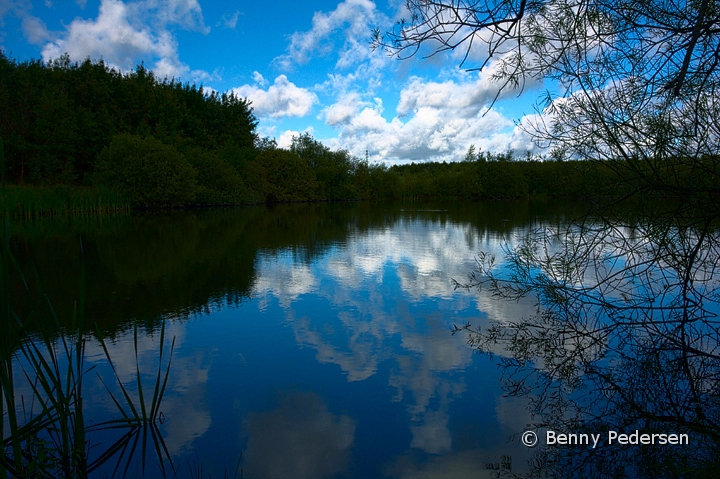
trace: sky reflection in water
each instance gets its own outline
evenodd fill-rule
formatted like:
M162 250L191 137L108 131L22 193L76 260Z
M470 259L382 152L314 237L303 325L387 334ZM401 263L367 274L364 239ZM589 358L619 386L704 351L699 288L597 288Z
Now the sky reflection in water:
M250 298L236 306L210 306L186 320L170 320L166 335L177 337L168 390L162 409L166 419L161 428L176 466L184 473L188 461L201 463L204 471L214 476L233 471L241 453L244 478L404 477L491 477L486 465L499 462L504 454L512 456L514 470L522 470L531 452L510 436L521 432L530 419L522 400L503 397L495 360L474 353L462 335L451 335L452 324L485 324L490 319L503 320L529 314L532 305L493 301L483 293L452 290L451 278L463 279L474 266L474 255L481 250L500 252L500 238L479 237L468 224L403 217L389 225L352 233L310 260L297 247L259 252ZM134 354L131 335L115 342L109 352L120 367L119 376L133 382ZM143 337L139 345L142 369L150 375L156 366L157 337ZM89 348L89 362L101 362L102 351L94 345ZM95 407L112 409L109 400L98 401Z

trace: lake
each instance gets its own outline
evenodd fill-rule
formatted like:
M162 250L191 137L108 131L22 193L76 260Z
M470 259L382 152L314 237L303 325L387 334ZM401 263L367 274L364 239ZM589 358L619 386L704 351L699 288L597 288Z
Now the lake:
M10 249L29 282L30 293L16 294L14 306L32 332L50 331L38 310L39 299L46 295L63 325L68 325L81 289L84 295L86 325L92 322L103 334L118 377L136 395L136 363L150 391L158 369L161 324L165 324L164 366L174 337L174 347L158 428L164 441L164 465L169 468L168 456L179 477L232 477L239 462L244 478L494 477L498 469L526 472L535 450L522 445L520 434L539 420L528 411L529 399L507 394L501 363L509 354L500 347L491 354L480 354L468 342L467 331L453 332L454 326L502 324L532 316L537 311L533 296L516 302L496 299L488 291L455 289L451 280L466 281L481 250L503 257L503 246L535 228L563 224L588 209L583 203L499 202L473 203L323 204L150 213L127 216L10 223ZM100 343L94 338L87 343L85 369L92 369L84 385L85 415L89 423L119 416L106 387L120 394ZM149 440L144 465L139 452L121 463L114 475L162 477L155 447ZM88 436L99 452L117 438L113 433L98 432ZM92 476L112 475L118 461L110 460ZM22 290L15 279L13 292Z

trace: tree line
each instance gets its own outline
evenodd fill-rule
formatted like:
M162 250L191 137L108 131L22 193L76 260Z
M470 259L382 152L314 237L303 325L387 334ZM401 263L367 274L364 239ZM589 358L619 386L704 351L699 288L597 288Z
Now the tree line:
M470 148L463 161L448 163L417 163L389 167L353 157L346 150L332 150L306 133L295 138L288 149L279 148L274 140L259 137L250 101L230 94L207 91L198 85L158 78L141 64L130 73L121 73L101 61L71 62L67 56L49 62L12 60L0 52L0 131L5 153L4 170L9 185L89 187L109 189L120 193L133 208L149 208L197 205L226 205L315 201L341 201L380 198L417 199L440 198L557 197L612 196L621 194L633 185L622 181L610 165L576 161L542 161L538 158L515 159L511 153L491 154Z

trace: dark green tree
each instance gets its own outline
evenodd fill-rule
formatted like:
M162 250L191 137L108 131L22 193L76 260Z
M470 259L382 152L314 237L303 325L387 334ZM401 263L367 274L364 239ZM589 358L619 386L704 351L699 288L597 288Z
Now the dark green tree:
M260 152L252 165L253 171L250 179L267 203L299 202L322 199L319 189L319 184L307 161L301 158L294 152L282 149L271 148Z
M319 185L318 195L322 198L333 201L340 200L357 199L358 195L353 186L351 179L355 163L349 152L342 150L334 151L313 138L310 134L306 133L293 138L290 150L304 160L314 173Z
M135 206L146 208L176 206L190 204L195 200L197 189L197 172L181 153L174 148L151 137L144 138L134 135L121 134L114 136L109 146L104 149L99 156L94 180L97 185L118 190L122 194Z
M100 152L109 146L114 135L122 134L152 137L185 153L198 150L207 153L232 150L245 156L254 149L256 121L249 102L230 94L206 93L202 87L171 80L160 80L142 64L129 74L122 74L110 68L101 61L72 63L67 55L46 64L39 61L18 62L10 60L0 52L0 133L6 141L8 178L11 183L28 184L88 184Z

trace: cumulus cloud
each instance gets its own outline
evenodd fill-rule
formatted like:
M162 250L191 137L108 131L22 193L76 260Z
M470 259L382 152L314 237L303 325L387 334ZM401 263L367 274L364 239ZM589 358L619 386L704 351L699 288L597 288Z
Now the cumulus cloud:
M43 59L57 58L67 52L72 59L95 58L102 58L125 69L132 67L135 59L153 53L157 54L162 57L173 54L176 47L168 35L156 36L146 27L138 27L131 24L131 13L123 2L116 0L103 0L100 6L97 19L93 20L76 19L67 28L66 34L43 48L42 53Z
M519 152L529 151L535 153L539 151L528 131L543 117L536 115L524 116L516 125L493 103L496 98L504 99L510 92L499 92L499 85L489 79L489 74L471 74L457 70L451 77L442 81L431 81L414 76L401 88L395 116L388 117L385 106L379 97L367 102L356 92L342 92L334 103L324 108L321 115L326 124L338 130L339 136L329 142L332 147L347 149L356 156L363 156L366 149L373 159L388 163L432 160L439 161L453 161L462 159L471 143L485 151L502 152L509 149Z
M338 138L332 142L335 147L343 146L357 156L366 150L374 158L388 162L401 161L421 161L425 160L448 161L458 160L471 144L482 143L483 138L499 133L505 128L511 126L512 122L493 109L485 115L478 115L468 118L458 117L456 113L444 108L440 109L428 107L419 108L409 120L403 121L397 117L387 121L382 115L382 110L376 106L363 108L359 113L342 124Z
M502 84L492 80L500 63L496 59L480 72L469 73L458 67L452 52L438 57L437 74L433 79L411 77L401 86L397 103L389 104L383 93L394 89L392 85L397 79L389 79L388 75L393 72L402 76L403 70L413 68L415 61L398 62L378 52L372 53L368 46L368 32L372 26L390 28L390 19L376 9L375 3L368 0L345 0L332 11L315 13L311 29L292 35L285 55L274 60L285 68L306 63L318 56L332 56L335 60L335 71L329 74L327 81L312 88L327 100L318 118L337 131L337 137L326 141L330 147L346 149L356 156L362 157L368 152L372 160L388 163L418 161L453 161L462 159L470 146L497 153L510 149L519 153L539 151L526 130L527 122L523 119L518 126L493 103L519 93L511 88L502 89ZM401 2L396 2L397 16L403 12Z
M354 92L342 96L336 103L327 107L323 110L322 115L328 125L333 126L349 122L356 114L361 103L359 94Z
M275 62L285 69L289 68L294 64L306 64L313 56L325 54L336 51L339 56L335 67L346 68L359 63L368 58L371 53L368 48L369 34L373 26L389 24L385 16L377 11L375 3L369 0L344 0L331 12L316 12L313 17L311 30L303 32L296 32L291 35L287 53L276 58ZM337 39L337 31L342 31L343 35L342 45L336 45Z
M284 117L302 117L308 114L318 99L316 94L307 89L298 87L284 75L280 75L275 79L273 84L264 90L266 83L263 77L256 71L254 75L255 85L245 85L232 89L233 93L251 100L254 113L261 117L279 118Z
M130 70L142 61L154 61L154 72L162 77L175 77L190 74L201 79L209 77L207 73L192 70L179 59L177 42L169 27L175 25L191 30L207 33L200 6L196 0L172 0L168 1L152 0L135 3L125 3L119 0L101 0L97 19L85 19L77 18L67 25L66 29L43 47L42 56L45 61L67 53L72 60L80 61L86 58L102 59L114 67L124 70ZM36 27L32 32L39 32Z
M486 73L482 74L471 75L461 71L456 71L457 79L449 79L443 82L427 81L418 77L412 77L409 82L402 90L397 110L401 117L417 111L425 107L455 111L458 117L472 117L482 112L486 111L498 93L499 84L490 79L490 75Z
M397 89L392 86L398 79L389 79L388 75L394 72L402 76L404 68L412 68L413 62L397 62L378 52L372 53L368 45L368 33L373 25L382 28L390 25L390 19L376 9L375 3L369 0L344 0L332 11L314 13L311 29L292 34L286 54L276 58L275 63L285 68L304 64L319 56L331 56L335 61L335 71L329 73L326 81L311 88L320 95L324 104L318 118L337 132L337 136L325 142L332 148L346 149L356 156L364 158L366 150L372 160L388 163L419 161L454 161L462 159L470 146L497 153L512 149L518 153L538 151L526 129L527 123L523 118L518 126L493 103L518 93L492 80L498 61L491 62L482 73L465 71L460 68L438 66L438 75L432 79L412 76ZM289 116L284 108L262 109L260 105L272 105L270 90L256 81L257 86L245 88L245 95L257 95L256 113L274 118ZM397 103L383 102L385 92L400 89ZM458 65L451 52L438 61ZM403 7L397 3L398 13Z
M266 79L263 76L263 75L256 71L254 71L253 74L253 80L259 85L263 87L264 87L268 84Z

